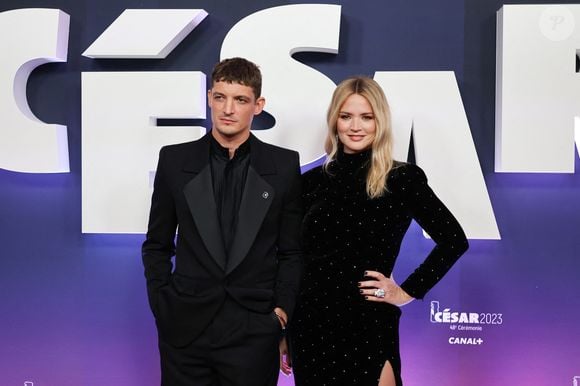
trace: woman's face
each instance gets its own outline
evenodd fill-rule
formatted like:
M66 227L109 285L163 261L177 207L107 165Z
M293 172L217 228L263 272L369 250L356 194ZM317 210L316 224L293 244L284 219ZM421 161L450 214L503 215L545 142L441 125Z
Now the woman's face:
M344 153L357 153L370 148L375 138L376 126L374 114L370 104L366 98L358 94L353 94L346 99L339 112L337 123L337 131L339 140L343 145Z

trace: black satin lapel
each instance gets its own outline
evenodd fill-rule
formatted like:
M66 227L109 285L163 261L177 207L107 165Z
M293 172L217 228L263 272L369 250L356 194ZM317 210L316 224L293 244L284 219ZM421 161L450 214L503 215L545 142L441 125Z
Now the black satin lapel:
M211 169L209 163L201 172L188 183L184 187L183 191L188 205L199 233L210 254L221 268L225 270L226 262L226 258L225 251L221 235L221 231L217 215L215 200L213 194L213 188L211 176Z
M274 190L250 165L248 172L239 211L235 235L231 245L226 271L226 275L231 272L243 261L254 241L274 197Z

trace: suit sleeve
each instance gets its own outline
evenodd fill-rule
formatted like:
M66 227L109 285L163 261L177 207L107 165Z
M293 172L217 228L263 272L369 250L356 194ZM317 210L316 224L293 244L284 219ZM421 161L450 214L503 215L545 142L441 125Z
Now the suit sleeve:
M303 213L303 209L301 197L301 182L299 161L297 153L293 153L292 166L289 179L289 187L285 195L280 226L278 244L278 267L276 287L276 305L284 310L287 314L290 321L291 319L297 298L302 270L301 227Z
M411 208L413 218L426 231L436 244L424 261L400 286L410 295L421 300L425 295L449 270L452 266L468 248L468 242L460 225L453 215L439 199L429 186L424 171L417 166L408 164L401 176L403 180L405 199Z
M166 155L166 149L164 148L160 152L157 170L155 176L147 234L146 239L142 246L142 257L147 285L148 298L151 309L155 312L155 301L158 290L168 283L172 268L171 258L175 253L175 236L177 224L177 220L174 201L172 193L166 179L166 170L167 166Z

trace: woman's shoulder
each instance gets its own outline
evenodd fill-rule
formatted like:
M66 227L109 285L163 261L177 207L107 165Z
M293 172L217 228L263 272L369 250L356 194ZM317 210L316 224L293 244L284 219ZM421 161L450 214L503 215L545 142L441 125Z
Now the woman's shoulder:
M427 183L427 178L423 170L418 165L406 162L395 161L394 165L389 174L387 181L388 190L399 190L404 189L408 186Z
M310 192L320 185L326 177L326 173L322 165L318 165L308 170L302 174L302 188L304 193Z
M302 178L303 184L311 183L319 181L323 176L325 172L322 165L320 165L312 168L306 171L302 174Z

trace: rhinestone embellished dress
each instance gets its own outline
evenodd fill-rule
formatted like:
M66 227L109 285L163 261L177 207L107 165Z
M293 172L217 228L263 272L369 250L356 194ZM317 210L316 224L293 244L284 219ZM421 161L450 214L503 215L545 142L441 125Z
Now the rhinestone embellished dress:
M435 246L423 262L400 286L414 298L422 298L441 278L467 249L467 240L458 222L428 186L425 174L418 166L398 162L389 175L387 182L388 192L378 199L368 199L365 188L370 150L355 154L339 153L327 174L320 166L303 175L305 211L303 230L305 257L305 272L296 312L293 320L290 340L293 359L294 374L296 386L336 386L341 385L376 386L385 361L389 361L393 369L397 385L401 386L398 325L401 312L399 308L388 304L365 301L356 284L363 279L365 270L376 270L389 277L394 266L403 237L413 218L426 230L435 242Z

